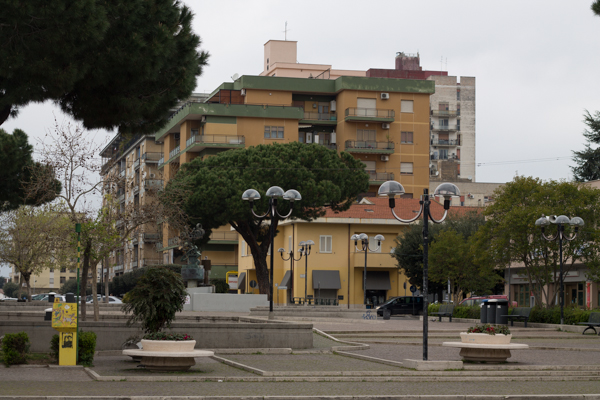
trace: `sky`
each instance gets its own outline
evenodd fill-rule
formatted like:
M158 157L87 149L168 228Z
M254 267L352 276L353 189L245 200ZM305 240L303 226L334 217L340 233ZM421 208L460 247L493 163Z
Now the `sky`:
M197 81L196 92L211 92L234 75L258 75L263 69L263 44L272 39L286 39L285 27L287 22L287 40L298 41L298 63L331 64L334 69L366 70L370 68L393 68L396 52L419 53L423 70L447 70L450 76L476 76L476 182L508 182L516 175L539 177L544 180L571 179L572 151L582 149L585 143L583 113L600 110L600 19L590 11L591 0L562 1L558 0L538 0L491 2L476 0L370 1L340 0L291 2L276 0L187 1L183 1L195 13L193 29L202 39L201 48L210 52L209 64ZM6 122L0 127L10 132L17 127L26 131L33 145L52 126L55 116L60 122L69 118L50 102L25 106L18 117ZM98 143L108 141L115 132L91 131ZM7 275L1 268L0 275Z

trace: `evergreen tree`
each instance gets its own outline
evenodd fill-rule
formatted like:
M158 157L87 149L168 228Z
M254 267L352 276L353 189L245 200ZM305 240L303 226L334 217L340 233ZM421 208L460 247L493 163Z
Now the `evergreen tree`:
M596 145L600 144L600 112L596 111L593 115L586 111L584 117L584 121L588 128L583 134L587 142L583 151L573 151L574 156L573 161L578 165L571 167L575 181L582 182L596 180L600 179L600 148L593 148L591 144ZM600 8L600 3L598 7Z
M31 102L55 101L66 112L89 128L118 129L129 132L153 132L164 125L169 110L192 93L203 66L207 64L208 53L197 50L201 39L191 31L192 13L188 8L173 0L82 0L77 2L62 0L30 0L26 1L0 0L0 123L17 114L19 108Z

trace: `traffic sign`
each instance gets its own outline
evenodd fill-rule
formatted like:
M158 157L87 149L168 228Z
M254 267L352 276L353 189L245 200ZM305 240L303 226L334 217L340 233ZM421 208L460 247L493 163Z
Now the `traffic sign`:
M417 290L416 286L412 285L410 287L410 291L413 293L417 291Z

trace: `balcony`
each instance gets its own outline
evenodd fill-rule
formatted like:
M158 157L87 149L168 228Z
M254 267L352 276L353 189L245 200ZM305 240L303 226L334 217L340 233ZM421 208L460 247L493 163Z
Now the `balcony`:
M154 259L145 258L141 259L140 267L146 267L156 265L160 265L164 264L164 261L161 259Z
M210 239L209 243L238 243L238 233L234 231L235 232L214 232L210 235Z
M180 151L180 147L179 145L174 148L174 149L170 151L169 155L169 159L170 159L178 155L179 155Z
M132 268L137 268L138 264L138 260L136 259L137 260L133 260L132 263Z
M380 185L387 181L392 180L394 180L394 173L380 172L370 171L366 171L369 175L369 183L373 185L376 184Z
M180 245L180 238L178 237L173 237L168 239L168 247L175 247Z
M449 154L451 155L446 154L442 155L437 154L431 154L430 156L430 160L443 160L460 161L460 157L454 154Z
M460 113L455 110L432 110L430 114L434 117L456 117Z
M125 194L123 193L121 194L117 194L117 200L119 203L123 203L125 200Z
M144 182L144 189L147 191L153 191L162 190L164 187L164 181L161 179L146 179Z
M328 113L308 112L304 112L304 116L300 123L307 123L319 125L337 125L337 115Z
M393 122L395 115L395 111L386 109L358 108L347 108L345 111L345 121L350 122Z
M145 242L155 242L162 241L162 236L160 233L152 232L147 232L142 234L142 240Z
M160 161L163 157L163 153L157 152L147 152L143 154L142 155L141 159L146 163L159 163Z
M460 140L458 139L453 139L449 140L431 140L431 145L436 146L443 146L441 147L448 146L460 146Z
M122 169L121 171L120 169L119 176L120 177L122 178L126 176L125 175L126 170L125 169Z
M451 125L432 125L431 128L432 131L454 131L458 130L458 126L455 124Z
M224 149L243 148L245 147L245 137L238 135L194 135L186 141L186 151L195 152L199 152L207 148L220 148Z
M161 157L158 162L158 163L157 167L160 168L164 165L164 157Z
M138 159L134 161L133 165L134 169L138 169L140 166L140 160L138 157Z
M133 186L133 191L134 195L138 194L139 192L140 186L139 188L139 183L136 183L134 187Z
M393 154L394 152L395 146L394 142L360 141L345 141L345 151L350 153L373 154Z

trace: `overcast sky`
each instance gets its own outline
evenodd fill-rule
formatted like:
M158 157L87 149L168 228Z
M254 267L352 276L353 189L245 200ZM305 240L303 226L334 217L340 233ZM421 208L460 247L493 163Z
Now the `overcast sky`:
M298 62L329 64L335 69L394 68L395 52L420 53L422 69L448 70L450 76L476 76L476 118L477 161L476 178L478 182L509 182L516 174L551 179L571 179L571 151L583 149L583 110L600 111L600 19L590 11L591 0L561 1L557 0L488 2L479 0L467 1L366 1L340 0L291 2L274 0L268 1L234 1L184 1L195 13L194 30L202 39L202 48L210 52L209 65L197 82L196 92L210 92L233 75L258 75L263 69L263 44L271 39L283 40L286 20L288 29L287 39L298 41ZM15 128L23 129L30 135L32 144L52 125L55 115L60 120L66 118L51 103L26 106L17 118L5 122L1 127L10 132ZM100 131L93 133L98 141L108 140L114 133Z

